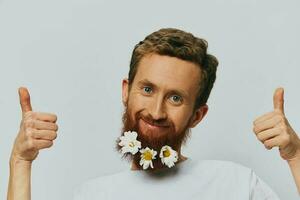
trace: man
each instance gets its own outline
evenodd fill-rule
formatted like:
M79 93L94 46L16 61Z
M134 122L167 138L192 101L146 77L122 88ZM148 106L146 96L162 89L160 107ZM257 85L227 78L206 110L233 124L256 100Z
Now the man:
M124 79L122 83L122 96L125 109L123 117L123 132L117 140L117 150L132 162L131 169L123 172L91 180L82 184L75 193L75 200L112 199L201 199L278 199L277 195L250 169L231 162L210 160L196 161L181 154L181 147L189 135L190 129L196 126L205 116L208 110L207 100L216 78L217 60L214 56L207 54L207 44L205 40L195 37L191 34L177 29L162 29L149 35L134 48L131 60L128 79ZM32 161L36 158L40 149L49 148L53 143L58 128L56 124L57 117L53 114L33 112L31 107L29 94L25 87L19 89L20 100L23 116L19 133L15 141L10 162L10 174L8 194L8 199L30 199L30 177ZM279 146L280 156L287 161L293 174L297 187L300 193L300 140L289 124L284 115L283 102L283 88L278 88L274 94L274 111L255 119L253 129L258 139L269 149Z

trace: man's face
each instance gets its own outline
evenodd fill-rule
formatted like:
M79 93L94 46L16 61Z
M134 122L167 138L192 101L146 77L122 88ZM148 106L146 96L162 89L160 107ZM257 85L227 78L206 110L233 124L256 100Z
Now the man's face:
M173 57L154 54L150 54L143 57L140 61L136 75L129 91L128 79L123 80L122 90L123 102L126 107L126 112L123 117L128 118L125 127L129 129L133 128L137 129L141 142L146 141L149 146L154 146L171 145L184 138L184 134L186 134L186 130L195 126L199 123L206 113L208 108L206 105L201 107L195 111L193 110L197 93L199 88L200 73L200 69L196 64ZM171 141L176 142L171 144L163 144ZM180 147L181 143L176 146L172 148Z

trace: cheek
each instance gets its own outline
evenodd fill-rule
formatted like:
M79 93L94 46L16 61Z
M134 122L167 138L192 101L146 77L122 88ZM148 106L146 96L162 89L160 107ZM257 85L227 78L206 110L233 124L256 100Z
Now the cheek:
M183 110L176 110L178 111L169 112L169 115L170 121L171 119L175 126L175 131L178 133L182 132L185 127L186 127L188 122L191 117L191 113Z
M132 112L132 114L135 114L140 111L146 108L147 106L147 100L143 96L133 93L131 93L130 97L129 95L128 103L128 107Z

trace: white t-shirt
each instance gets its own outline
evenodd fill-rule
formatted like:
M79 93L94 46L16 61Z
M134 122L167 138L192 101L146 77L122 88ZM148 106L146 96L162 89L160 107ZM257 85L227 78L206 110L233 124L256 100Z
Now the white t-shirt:
M77 187L74 193L74 200L139 200L175 200L179 199L186 200L260 200L278 200L278 197L267 184L260 179L252 170L239 164L230 161L208 160L204 160L196 161L189 158L186 161L179 163L171 169L164 169L158 172L151 173L141 170L127 170L111 175L104 176L89 180Z

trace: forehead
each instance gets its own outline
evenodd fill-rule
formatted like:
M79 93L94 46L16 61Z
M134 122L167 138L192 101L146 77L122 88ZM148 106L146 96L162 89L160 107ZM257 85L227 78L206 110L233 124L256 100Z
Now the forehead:
M134 84L141 80L146 79L159 87L167 89L179 89L184 91L190 94L192 94L198 91L200 78L200 68L195 64L191 62L179 59L179 58L162 55L155 54L151 54L143 57L140 62L137 71L136 75L134 79Z

